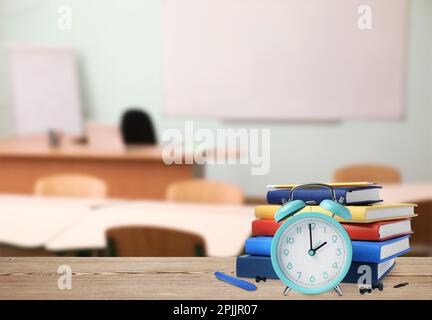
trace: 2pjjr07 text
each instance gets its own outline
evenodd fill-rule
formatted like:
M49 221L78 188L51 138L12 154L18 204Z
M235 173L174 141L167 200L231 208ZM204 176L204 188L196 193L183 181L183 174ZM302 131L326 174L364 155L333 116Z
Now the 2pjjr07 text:
M235 317L242 315L253 315L256 313L258 305L217 305L215 309L205 306L189 306L181 304L182 305L174 307L173 314L176 315L192 315L199 316L204 319L207 315L211 314L224 316Z

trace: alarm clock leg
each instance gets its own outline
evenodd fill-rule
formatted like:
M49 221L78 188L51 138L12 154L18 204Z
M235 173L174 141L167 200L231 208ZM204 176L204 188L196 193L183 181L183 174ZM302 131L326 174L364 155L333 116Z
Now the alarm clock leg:
M334 289L340 297L341 296L343 295L343 294L341 289L339 285L338 285L334 287Z
M289 295L288 294L292 289L291 288L287 286L284 291L283 294L285 296Z

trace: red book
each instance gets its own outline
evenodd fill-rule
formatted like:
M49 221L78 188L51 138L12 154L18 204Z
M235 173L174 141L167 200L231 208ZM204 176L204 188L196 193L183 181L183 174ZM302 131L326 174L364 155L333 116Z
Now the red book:
M252 222L252 234L255 236L274 236L277 230L282 224L270 219L260 219Z
M371 223L344 223L343 225L352 240L369 241L382 241L397 237L404 235L413 234L411 227L411 219L403 219L399 220L383 221ZM270 219L259 219L252 222L252 232L253 236L273 236L281 225L282 224Z
M383 221L378 222L362 224L348 223L342 223L345 229L349 235L352 240L369 241L382 241L408 234L412 234L413 232L411 228L411 219L405 219L401 220Z

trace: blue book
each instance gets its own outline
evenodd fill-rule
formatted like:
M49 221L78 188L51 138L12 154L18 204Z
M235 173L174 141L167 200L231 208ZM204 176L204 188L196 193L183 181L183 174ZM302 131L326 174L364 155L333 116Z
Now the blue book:
M381 202L379 190L383 187L375 185L363 187L336 187L334 188L337 200L346 205L366 205ZM306 189L299 189L294 192L293 200L312 201L317 205L326 199L331 199L331 192L326 188L310 188ZM267 200L268 204L281 205L289 200L291 192L291 189L275 189L267 192Z
M353 257L352 261L357 262L381 263L401 255L411 250L409 242L410 235L407 235L381 242L363 241L352 241L353 253ZM246 240L245 249L246 254L264 256L271 256L271 245L273 237L259 236L261 237L253 237Z
M347 274L342 282L347 283L358 283L360 279L360 284L367 286L370 285L376 285L382 281L388 275L395 265L395 259L390 259L385 262L381 263L354 262L353 261ZM371 274L371 279L366 279L365 277L367 270L365 266L370 268ZM359 278L362 277L362 279Z
M352 241L353 253L353 262L360 262L381 263L394 258L403 254L411 250L409 242L410 235L379 242L365 241Z
M247 239L245 245L245 253L247 254L265 256L270 256L271 254L271 245L273 238L274 237L267 237L261 236L259 237L255 237Z
M263 277L267 277L267 279L278 279L278 277L272 266L271 258L266 256L261 256L246 255L237 257L236 268L237 277L254 278L257 276ZM357 283L361 276L365 275L365 270L364 266L370 267L371 275L370 284L361 283L365 285L376 285L381 282L389 273L393 268L395 264L395 259L391 259L379 264L377 263L353 262L347 274L342 282L347 283Z
M236 272L238 277L253 278L257 276L263 277L267 277L269 279L278 279L278 277L272 266L271 259L269 256L263 256L246 255L237 257L236 264Z

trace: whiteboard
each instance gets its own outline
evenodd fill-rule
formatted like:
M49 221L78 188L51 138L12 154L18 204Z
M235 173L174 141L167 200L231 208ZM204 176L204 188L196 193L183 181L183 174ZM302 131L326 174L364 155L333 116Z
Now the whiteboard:
M346 119L400 119L404 114L405 72L407 37L407 0L163 0L163 67L164 113L171 116L199 116L232 119L291 119L295 120ZM360 5L369 5L372 10L372 29L360 29L357 22L362 15L358 12Z
M64 47L54 47L35 45L14 45L9 47L9 59L11 74L11 84L16 134L21 135L39 133L45 133L51 130L60 130L65 133L79 135L83 134L82 112L78 77L75 56L72 49Z

